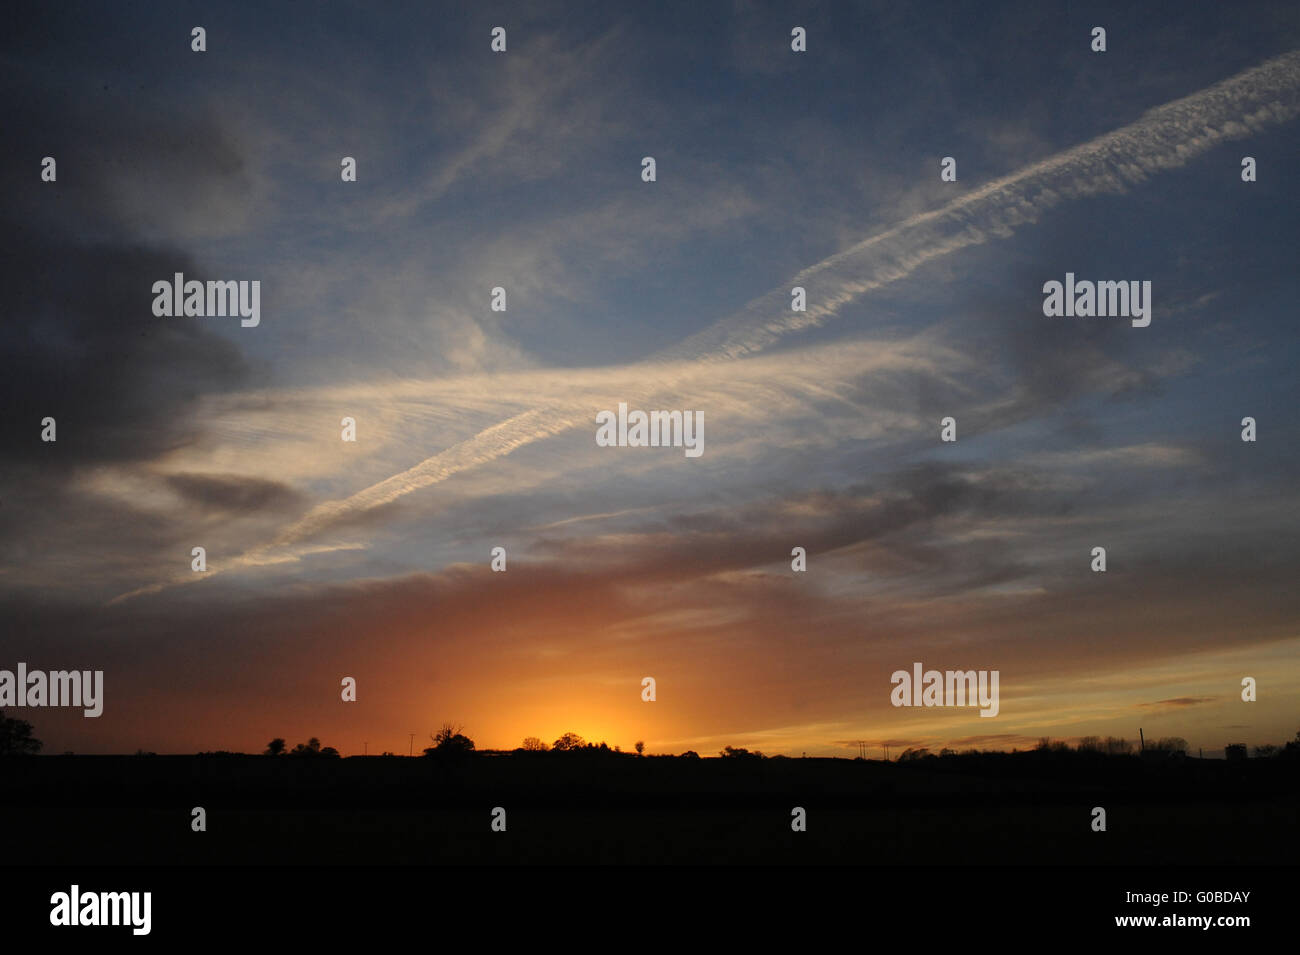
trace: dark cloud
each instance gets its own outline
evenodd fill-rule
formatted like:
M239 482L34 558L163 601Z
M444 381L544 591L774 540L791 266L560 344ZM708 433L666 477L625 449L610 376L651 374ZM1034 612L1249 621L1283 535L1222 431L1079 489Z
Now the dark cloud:
M167 483L189 501L208 511L246 512L272 508L281 508L299 503L303 498L296 490L281 482L234 475L183 473L167 476Z
M192 260L180 253L136 247L87 246L43 234L36 224L0 223L15 240L11 253L0 262L0 283L10 290L6 320L0 328L0 348L6 355L9 370L0 382L0 399L7 411L0 425L0 447L7 463L38 464L44 477L81 465L149 459L195 439L191 412L200 396L232 387L246 378L247 368L236 346L206 331L201 320L156 318L151 314L151 283L194 266ZM45 416L57 419L58 442L42 443L40 423Z
M981 290L976 298L963 304L963 312L968 315L966 346L986 368L1005 370L1014 382L1017 409L999 408L998 419L978 423L976 430L1049 412L1087 394L1099 393L1110 398L1153 392L1157 381L1150 369L1134 361L1135 330L1126 319L1107 318L1077 319L1044 317L1042 285L1049 280L1064 282L1066 271L1074 272L1077 280L1144 278L1097 262L1095 255L1085 254L1087 246L1058 229L1056 234L1067 236L1061 242L1049 240L1033 261L1018 263L995 289Z
M1212 702L1215 698L1213 697L1178 697L1159 701L1152 703L1146 703L1138 704L1139 707L1143 707L1178 708L1198 705L1202 703Z
M858 557L873 564L872 571L916 574L929 573L936 588L961 590L1016 579L1030 570L1008 545L993 539L954 543L943 540L944 521L1068 514L1074 505L1068 497L1041 485L1027 469L964 466L926 461L882 475L878 480L842 489L822 489L753 502L732 509L682 514L639 528L635 548L622 536L607 540L542 539L534 550L576 566L638 565L637 573L649 579L688 573L699 576L761 567L789 560L790 547L798 545L821 560L827 553L888 541L888 549Z
M84 61L67 62L57 80L31 51L0 63L0 75L10 92L0 110L9 139L0 160L6 254L0 261L0 282L6 290L0 347L6 361L0 396L6 411L0 429L0 454L8 465L39 465L42 481L81 465L149 459L196 439L191 412L199 397L247 383L251 370L235 343L214 333L203 318L156 318L152 313L152 283L181 271L193 277L201 268L192 252L160 241L157 223L182 223L216 212L226 198L248 191L238 145L202 109L172 112L164 103L141 104L129 94L95 82ZM89 42L95 30L73 16L19 17L37 44ZM48 415L58 422L58 442L40 442L40 420ZM50 184L39 179L44 155L58 160L58 180Z

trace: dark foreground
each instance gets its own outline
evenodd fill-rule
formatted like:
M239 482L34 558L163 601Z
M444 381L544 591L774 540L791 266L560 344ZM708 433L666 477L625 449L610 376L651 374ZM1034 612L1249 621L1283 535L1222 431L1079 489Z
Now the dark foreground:
M381 757L337 759L240 756L41 757L3 760L0 803L9 858L45 865L242 865L626 863L854 864L900 866L1120 866L1293 864L1300 846L1295 760L1149 762L1136 758L1026 753L938 759L907 765L855 760L791 759L758 760L506 755L479 755L457 760ZM1106 809L1106 832L1092 831L1093 807ZM793 808L806 810L807 830L791 831ZM206 810L206 832L191 830L193 808ZM505 809L506 831L490 828L495 807Z

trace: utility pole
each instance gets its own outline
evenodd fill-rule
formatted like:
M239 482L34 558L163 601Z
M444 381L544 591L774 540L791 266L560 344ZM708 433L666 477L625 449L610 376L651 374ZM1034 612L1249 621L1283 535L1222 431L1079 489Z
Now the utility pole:
M410 747L408 753L409 756L413 756L413 745L414 733L409 733L410 741Z
M1144 737L1142 728L1139 728L1140 741L1140 745L1141 753L1145 751Z
M363 755L368 755L368 742L363 742Z

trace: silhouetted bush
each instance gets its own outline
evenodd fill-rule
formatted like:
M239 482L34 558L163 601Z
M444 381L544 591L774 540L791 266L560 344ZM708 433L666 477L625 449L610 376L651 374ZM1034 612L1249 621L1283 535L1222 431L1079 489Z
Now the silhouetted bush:
M474 741L461 732L463 727L445 722L443 726L432 738L434 745L424 750L424 756L441 757L452 757L469 755L474 751L475 747Z
M39 752L43 744L32 735L34 727L28 722L20 719L4 717L3 711L0 711L0 755L33 755Z
M898 758L898 762L903 763L925 759L934 758L928 749L924 747L918 748L907 748Z
M1295 738L1291 741L1287 742L1283 748L1281 754L1285 758L1300 758L1300 731L1297 731Z
M318 738L312 737L304 744L299 744L291 751L286 754L292 757L326 757L338 758L341 754L333 747L322 747Z
M1148 758L1179 758L1187 756L1188 744L1182 737L1167 737L1154 741L1147 745L1142 753Z

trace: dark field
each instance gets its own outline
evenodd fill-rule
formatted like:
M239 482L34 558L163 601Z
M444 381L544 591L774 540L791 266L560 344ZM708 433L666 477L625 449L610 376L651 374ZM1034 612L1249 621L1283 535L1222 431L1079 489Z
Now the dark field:
M936 759L909 765L850 760L794 759L744 760L482 754L459 760L381 757L339 759L231 756L45 757L4 760L0 810L5 816L6 843L17 858L51 864L172 864L827 863L911 865L1244 865L1293 863L1298 849L1295 760L1150 762L1134 757L1082 757L1076 754L1022 753ZM491 810L498 805L507 811L507 832L490 831ZM807 809L807 832L791 832L791 808ZM191 808L207 810L207 832L191 832ZM1107 832L1091 831L1092 807L1107 809Z

